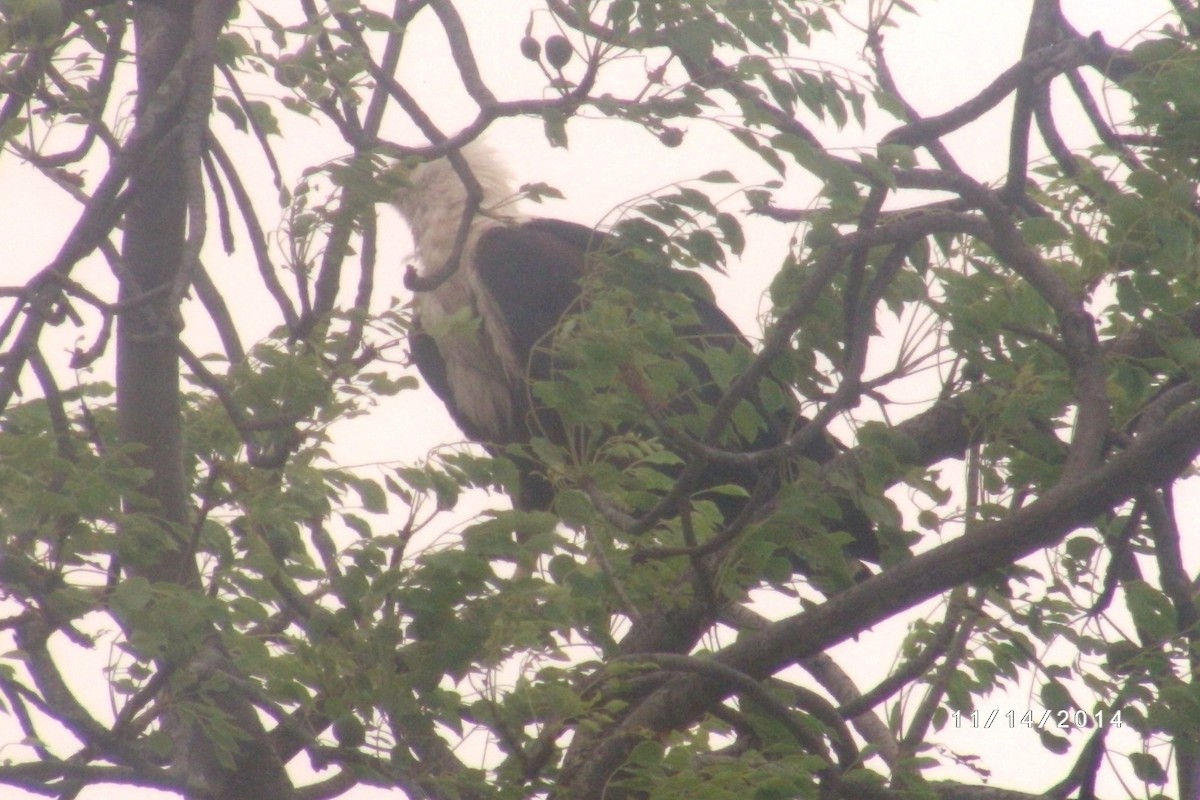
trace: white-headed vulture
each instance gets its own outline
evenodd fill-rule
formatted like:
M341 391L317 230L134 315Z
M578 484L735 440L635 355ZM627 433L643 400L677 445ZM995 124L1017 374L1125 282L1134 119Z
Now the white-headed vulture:
M523 216L513 207L515 194L507 174L485 147L471 144L462 153L480 193L478 211L470 221L457 265L449 265L460 237L468 195L463 178L446 157L419 165L408 174L408 185L396 192L395 204L411 228L418 262L418 280L437 285L417 286L410 346L415 364L468 438L494 448L528 444L535 435L563 439L563 426L535 400L530 383L552 379L557 365L548 343L563 319L579 309L584 278L598 259L622 258L618 238L572 222ZM676 327L680 336L728 351L750 347L734 323L714 304L701 283L700 290L683 289L690 303L690 319ZM708 462L695 481L693 495L718 486L736 485L761 498L764 486L778 488L786 471L778 466L748 467L717 461ZM804 421L790 402L771 412L757 402L762 421L755 433L736 442L738 451L752 452L778 445ZM532 461L517 459L522 473L518 507L528 510L549 508L555 493L543 473ZM717 403L723 392L698 356L683 356L690 369L700 373L697 390L668 404L668 412ZM878 561L878 545L864 516L846 503L841 527L855 537L848 550L861 557ZM732 493L714 493L711 498L729 521L746 505L745 497ZM801 455L821 464L836 455L832 438L820 437ZM791 392L774 383L774 395L791 398ZM438 284L447 267L453 271ZM655 432L647 421L644 432Z

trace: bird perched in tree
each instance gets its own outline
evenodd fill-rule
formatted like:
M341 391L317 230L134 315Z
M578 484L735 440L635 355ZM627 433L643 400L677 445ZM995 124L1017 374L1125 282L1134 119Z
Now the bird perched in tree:
M564 446L568 435L561 408L551 412L531 388L536 382L553 380L564 364L551 341L564 320L586 311L592 273L631 256L616 237L572 222L528 217L517 212L510 178L487 147L475 143L462 150L461 172L445 157L414 167L394 201L412 231L418 262L414 317L410 343L413 361L468 438L494 448L529 444L537 435ZM686 344L675 364L684 363L691 383L657 404L667 416L685 417L716 405L725 390L712 376L702 351L709 348L749 355L751 348L733 322L712 302L707 286L689 273L683 282L663 281L685 297L674 331ZM774 407L754 397L754 423L728 435L718 445L723 449L754 453L780 444L803 423L789 390L772 381ZM693 471L692 495L723 486L739 486L748 494L779 489L787 469L777 464L747 465L716 459ZM516 505L526 510L549 509L555 493L542 470L532 460L520 459L521 483ZM848 548L858 556L878 560L878 546L864 516L851 508L842 526L856 539ZM648 409L641 417L644 432L653 436L656 399L636 372L621 372L621 381ZM714 492L710 498L728 521L746 506L745 493ZM821 464L837 453L831 437L822 436L802 455ZM477 210L463 228L471 181L477 184ZM660 264L658 272L677 277L683 273ZM699 436L704 426L693 425L689 433ZM620 425L631 428L635 414Z

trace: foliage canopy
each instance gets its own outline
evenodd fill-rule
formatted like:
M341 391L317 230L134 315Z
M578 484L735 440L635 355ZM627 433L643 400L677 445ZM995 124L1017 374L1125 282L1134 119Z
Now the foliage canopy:
M191 798L325 798L373 785L414 797L977 798L988 774L954 744L962 729L1002 728L1053 755L1057 776L1021 789L1059 797L1200 796L1200 612L1187 479L1200 446L1200 199L1200 15L1189 0L1173 0L1142 34L1120 47L1074 25L1057 0L1033 0L1022 46L979 92L951 107L926 107L891 74L886 36L900 37L922 3L825 0L566 0L505 4L421 0L317 2L7 0L0 23L0 125L8 203L72 202L72 211L9 243L0 310L0 706L7 732L0 784L64 799L107 784L155 788ZM411 292L376 214L416 161L453 152L487 132L502 152L535 121L551 146L608 121L641 133L648 154L692 148L694 179L628 202L614 230L644 256L598 275L587 313L567 320L557 339L570 369L534 390L570 422L578 446L530 445L558 491L553 513L507 510L515 469L509 458L450 443L424 459L349 468L335 449L349 418L363 417L400 452L423 390L403 368ZM752 352L699 352L677 335L678 286L717 270L737 275L747 253L771 271L761 342ZM828 465L797 464L793 482L739 520L723 519L711 497L687 502L686 462L786 457L831 426L848 447ZM780 453L727 453L723 433L761 424L737 387L767 372L795 390L811 420ZM869 578L845 559L834 522L850 502L872 519L885 551ZM687 359L701 359L726 390L717 405L664 419L645 400L695 390ZM1004 175L979 174L964 143L1000 128L1008 143ZM850 40L859 61L835 67L807 56ZM586 187L526 184L525 205ZM770 180L743 179L751 160Z

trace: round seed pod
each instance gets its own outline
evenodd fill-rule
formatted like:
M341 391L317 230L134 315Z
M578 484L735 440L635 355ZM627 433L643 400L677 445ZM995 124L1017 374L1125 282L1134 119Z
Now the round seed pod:
M667 127L660 132L658 138L663 145L670 148L678 147L682 143L684 136L683 131L677 128L671 127Z
M520 40L520 53L527 59L535 62L539 60L541 52L541 44L531 36L527 35Z
M573 55L573 49L569 41L563 35L555 35L548 38L545 43L545 50L547 62L556 69L561 70L571 59Z

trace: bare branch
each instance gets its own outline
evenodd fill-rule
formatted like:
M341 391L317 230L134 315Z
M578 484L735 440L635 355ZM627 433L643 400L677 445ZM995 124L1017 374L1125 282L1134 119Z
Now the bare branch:
M299 317L291 301L275 273L275 267L271 261L267 241L252 201L232 161L224 149L215 138L210 136L207 143L209 153L213 155L232 191L248 233L261 279L278 306L288 327L294 328L297 324Z
M1035 77L1049 71L1056 74L1088 64L1093 54L1088 42L1078 39L1068 39L1030 53L1000 75L987 87L977 95L954 109L939 115L925 118L895 129L882 138L882 143L925 145L967 125L998 105L1004 98Z

